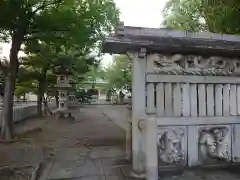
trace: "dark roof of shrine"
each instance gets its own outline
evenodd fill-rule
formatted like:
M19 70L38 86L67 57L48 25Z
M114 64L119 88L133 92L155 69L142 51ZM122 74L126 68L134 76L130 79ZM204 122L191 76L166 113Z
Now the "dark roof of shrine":
M190 53L206 55L211 55L234 56L240 56L240 36L232 35L220 34L205 32L189 32L176 30L165 28L152 28L134 27L121 25L116 31L115 33L107 37L106 38L103 44L102 51L103 53L122 54L128 51L135 51L141 48L147 48L147 52L155 52L178 53L188 54Z

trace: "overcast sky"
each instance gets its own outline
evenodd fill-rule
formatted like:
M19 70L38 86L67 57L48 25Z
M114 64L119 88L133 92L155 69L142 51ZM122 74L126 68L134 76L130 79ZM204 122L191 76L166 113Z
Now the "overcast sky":
M158 28L163 20L162 11L167 1L168 0L115 0L116 3L121 12L120 18L122 22L123 21L124 21L124 25L132 26L149 27L153 27ZM4 45L2 51L2 55L8 57L9 51L9 45ZM111 63L112 57L109 55L105 55L103 58L104 64L107 65L110 61Z
M162 23L163 17L162 12L167 0L115 0L115 1L121 12L120 18L122 22L123 21L124 21L124 25L132 26L149 27L156 28L160 27L161 21ZM103 64L105 65L109 64L112 60L112 56L108 55L104 55L103 60Z

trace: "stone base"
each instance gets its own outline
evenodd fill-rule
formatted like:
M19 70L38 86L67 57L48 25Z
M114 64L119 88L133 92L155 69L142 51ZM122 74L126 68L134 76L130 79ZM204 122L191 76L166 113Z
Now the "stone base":
M59 115L59 119L66 119L75 120L75 116L74 118L70 112L60 112Z
M191 180L201 180L198 178L202 176L204 177L208 177L208 179L212 179L212 176L217 176L217 175L221 177L221 180L229 179L228 176L235 176L235 174L239 174L240 163L236 163L232 164L228 164L228 166L202 166L191 168L186 167L169 169L159 168L159 178L157 179L169 179L174 180L178 179ZM137 180L142 179L131 176L131 167L130 165L128 166L122 166L121 169L124 176L126 180ZM234 179L235 180L239 178ZM144 179L146 178L141 178Z
M126 180L135 180L146 179L145 174L142 174L140 175L134 172L133 171L131 167L131 165L127 165L129 166L122 166L121 169L124 176Z

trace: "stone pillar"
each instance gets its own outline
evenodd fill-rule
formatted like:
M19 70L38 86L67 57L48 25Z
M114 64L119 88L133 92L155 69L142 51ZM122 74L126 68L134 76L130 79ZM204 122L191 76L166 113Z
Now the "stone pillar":
M59 109L66 109L67 107L67 98L68 98L67 94L67 90L61 90L60 88L59 93Z
M130 106L129 105L126 109L126 125L127 123L126 132L126 159L130 161L132 158L132 110Z
M141 132L138 125L138 121L144 117L145 117L145 106L146 100L145 87L145 83L146 61L146 49L142 48L141 49L138 53L134 53L132 57L133 64L132 71L132 163L133 173L132 175L136 177L141 178L145 177L146 169L145 165L146 161L145 156L145 147L144 136L142 130Z
M152 117L151 117L149 118L148 118L145 124L146 132L146 180L158 180L158 162L157 143L157 122L156 118Z

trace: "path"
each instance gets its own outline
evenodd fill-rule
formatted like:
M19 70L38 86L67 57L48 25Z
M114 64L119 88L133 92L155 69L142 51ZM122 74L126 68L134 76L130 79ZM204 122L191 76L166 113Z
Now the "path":
M7 180L26 180L30 179L32 173L43 159L43 154L46 155L52 154L53 156L51 163L48 163L43 174L45 174L48 180L117 180L124 180L123 174L120 168L121 167L127 171L131 168L124 159L125 156L124 151L124 131L111 120L103 115L104 109L100 108L87 107L89 108L82 108L81 111L77 110L74 114L76 118L76 122L61 120L51 117L45 118L41 120L38 119L26 121L17 125L18 137L20 138L17 142L10 144L0 144L0 179ZM176 175L168 175L161 178L163 180L236 180L240 179L238 174L238 170L230 169L233 171L219 170L186 170L184 173ZM26 133L27 129L24 127L31 127L34 131ZM114 117L120 114L117 112L117 114L109 114ZM120 118L114 122L120 121ZM115 108L113 112L116 112Z
M71 143L67 140L62 141L64 144L68 143L68 146L63 148L59 147L56 151L56 157L54 165L49 175L49 179L71 178L75 178L94 180L102 179L111 180L121 180L123 179L120 167L124 162L124 132L112 122L102 115L102 112L97 109L87 108L83 110L85 111L79 113L82 118L77 121L77 123L72 124L73 128L65 128L66 134L72 134L73 136L66 139L71 139ZM76 131L74 133L68 131ZM76 140L72 142L73 138Z
M18 167L16 172L10 171L6 173L0 174L2 178L5 176L4 180L11 179L22 179L26 180L29 175L42 159L43 148L47 151L54 154L51 166L47 171L48 179L74 179L85 180L89 179L93 180L97 179L106 180L124 180L120 167L120 166L126 164L125 160L124 145L125 138L124 135L124 131L105 117L99 109L95 108L84 108L80 111L78 110L73 114L76 118L76 122L72 122L63 120L58 120L51 117L41 120L29 121L25 123L25 126L33 126L33 128L37 129L36 131L20 136L22 140L15 143L6 145L1 145L0 150L0 166L14 166ZM41 130L34 127L41 126ZM22 131L20 126L17 131Z

